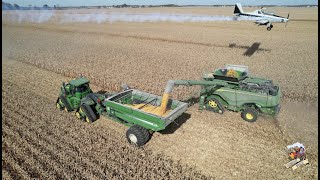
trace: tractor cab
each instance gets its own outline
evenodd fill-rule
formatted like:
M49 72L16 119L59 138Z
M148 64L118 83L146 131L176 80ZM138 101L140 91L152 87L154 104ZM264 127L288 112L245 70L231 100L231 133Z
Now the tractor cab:
M81 77L80 78L72 80L65 86L67 91L68 92L74 96L80 99L85 97L90 93L92 93L92 89L91 91L89 84L90 81L88 79Z
M64 83L63 81L62 85L61 90L59 94L59 98L57 100L57 106L59 109L66 108L66 111L71 111L79 107L81 99L87 96L88 94L93 92L90 87L89 84L89 80L81 76L81 77L72 80L68 83Z

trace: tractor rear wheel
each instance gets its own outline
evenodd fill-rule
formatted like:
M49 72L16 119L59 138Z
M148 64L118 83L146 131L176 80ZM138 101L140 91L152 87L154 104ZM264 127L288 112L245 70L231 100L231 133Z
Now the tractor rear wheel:
M97 118L96 114L95 114L90 106L86 104L84 104L80 106L79 111L83 111L85 115L85 118L84 118L86 122L90 123L95 121Z
M224 109L224 108L219 101L220 100L218 100L215 98L210 98L206 101L205 106L206 104L206 109L213 112L221 114L223 114L225 110Z
M137 125L133 125L128 129L126 133L126 137L129 143L136 145L139 147L142 146L147 143L147 142L150 138L150 134L148 130L142 127Z
M250 107L246 108L241 112L241 117L246 121L251 122L255 122L257 120L259 112L255 109Z

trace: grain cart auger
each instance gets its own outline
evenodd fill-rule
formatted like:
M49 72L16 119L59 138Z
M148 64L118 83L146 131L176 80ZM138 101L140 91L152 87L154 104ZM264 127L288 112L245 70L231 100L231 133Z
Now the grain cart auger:
M280 110L280 98L281 94L279 86L273 85L273 81L261 78L248 76L248 67L239 65L224 65L226 66L215 70L213 72L205 73L201 80L169 80L163 95L160 114L165 113L170 93L175 85L185 85L187 86L200 85L201 89L199 103L199 109L202 110L204 109L218 113L223 114L225 109L237 112L241 111L241 116L245 121L253 122L257 120L259 113L270 114L268 115L274 116L278 114Z

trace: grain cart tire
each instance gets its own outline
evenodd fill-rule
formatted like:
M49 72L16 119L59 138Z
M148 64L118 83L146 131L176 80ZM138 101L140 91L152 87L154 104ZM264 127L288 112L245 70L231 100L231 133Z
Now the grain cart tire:
M97 119L96 114L95 114L90 106L86 104L82 104L84 105L81 105L79 109L81 109L84 113L86 117L85 116L84 120L89 123L93 122Z
M147 142L150 138L150 134L148 130L142 127L137 125L133 125L127 130L126 135L127 139L129 143L137 145L138 147L142 146L147 143Z
M68 112L72 111L73 110L67 100L66 97L62 96L59 97L59 98L63 104L64 108L65 111Z
M207 98L206 104L205 102L207 110L217 113L222 114L226 111L225 110L221 103L220 104L219 100L213 97L208 99Z
M255 122L257 120L259 113L256 109L249 107L245 108L241 113L241 117L246 121L251 122Z

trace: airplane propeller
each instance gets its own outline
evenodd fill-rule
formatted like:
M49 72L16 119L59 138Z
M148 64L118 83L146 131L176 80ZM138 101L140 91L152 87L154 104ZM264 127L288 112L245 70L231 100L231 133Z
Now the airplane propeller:
M291 14L288 13L287 20L290 20L289 19L289 15ZM288 21L287 21L286 21L285 26L286 28L287 24Z

